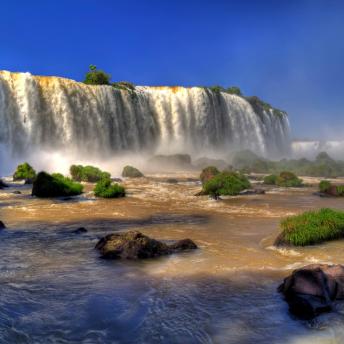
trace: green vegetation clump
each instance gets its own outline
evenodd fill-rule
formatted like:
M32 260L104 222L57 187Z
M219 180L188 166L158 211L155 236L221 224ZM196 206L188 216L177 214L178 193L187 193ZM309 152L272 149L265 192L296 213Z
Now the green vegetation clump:
M110 173L102 171L98 168L90 165L86 166L78 165L72 165L70 168L70 176L71 174L73 180L76 181L80 182L81 181L94 183L97 182L103 178L110 178Z
M286 171L282 172L281 172L279 176L276 179L276 184L277 186L286 187L298 187L302 186L302 183L303 181L297 177L294 173Z
M221 172L214 166L209 166L205 168L204 168L201 173L200 175L200 179L202 183L203 184L214 177L215 176L219 174Z
M330 189L332 185L331 182L324 180L322 180L319 184L319 188L320 192L326 192Z
M344 236L344 212L326 208L316 211L309 211L300 215L288 217L282 221L280 225L282 232L276 240L275 245L286 245L303 246L321 243L325 241L337 239Z
M267 185L276 185L277 179L278 177L276 175L272 174L273 175L269 175L265 177L264 178L263 183Z
M135 89L135 85L133 83L126 81L122 81L118 82L114 82L111 84L114 88L118 89L134 91Z
M100 69L99 71L95 65L89 65L89 70L86 74L84 82L85 84L94 85L110 85L110 82L111 76Z
M31 165L26 162L25 163L18 165L14 174L13 175L13 180L15 181L20 180L24 180L33 181L36 176L36 172Z
M128 165L123 168L122 175L123 177L136 178L137 178L145 176L136 168Z
M319 189L321 193L324 193L328 195L342 197L344 196L344 185L335 185L328 181L324 180L319 183Z
M116 183L112 184L111 179L109 178L104 178L100 180L99 180L96 185L94 189L94 193L96 197L109 198L115 198L124 197L125 195L125 188L122 186Z
M74 182L69 178L65 177L61 174L57 173L51 174L51 175L45 172L40 172L35 179L33 184L32 193L33 196L42 197L42 198L49 197L54 197L73 196L81 194L83 190L83 186L81 184Z
M247 178L247 177L242 174L233 172L223 172L216 175L212 178L206 182L205 182L203 186L203 190L204 194L215 196L226 195L238 195L242 191L251 187L250 183Z

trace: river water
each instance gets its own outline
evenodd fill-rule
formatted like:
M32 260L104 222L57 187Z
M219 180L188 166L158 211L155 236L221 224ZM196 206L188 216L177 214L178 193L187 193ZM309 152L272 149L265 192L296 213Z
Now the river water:
M325 315L310 323L293 319L288 313L288 307L276 290L277 286L293 269L312 263L323 262L344 263L344 241L340 240L317 246L285 250L273 249L272 244L279 231L278 224L282 217L315 208L330 207L344 210L344 201L339 199L321 198L313 195L315 187L296 189L269 189L265 195L240 196L218 201L193 196L201 189L191 174L180 173L172 175L153 175L137 180L125 181L129 197L110 200L95 199L90 191L92 185L86 185L86 194L71 200L41 200L30 197L30 187L19 185L0 191L0 219L9 227L0 233L0 249L2 258L0 262L0 343L241 343L344 343L344 307L331 314ZM152 237L167 241L191 237L199 246L198 250L156 259L135 262L102 260L94 247L100 237L106 234L129 229L139 230ZM89 232L82 234L72 233L79 226L85 226ZM177 184L167 184L166 177L175 177L181 181ZM20 190L21 194L13 194L13 190Z

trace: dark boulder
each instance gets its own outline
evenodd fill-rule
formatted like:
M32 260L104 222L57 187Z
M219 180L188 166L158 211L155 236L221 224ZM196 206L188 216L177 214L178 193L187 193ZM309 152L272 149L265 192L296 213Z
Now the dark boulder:
M18 194L16 195L22 194L22 192L18 190L16 190L11 193L13 194Z
M197 245L190 239L183 239L178 241L173 244L169 245L169 247L173 252L182 251L188 250L197 249Z
M6 228L5 224L1 221L0 222L0 230L5 229Z
M137 231L127 231L129 232L111 234L104 237L96 244L95 248L99 250L102 258L109 259L140 259L151 258L191 249L197 248L197 246L189 239L182 240L176 243L169 245L151 238Z
M0 189L2 189L8 187L8 185L1 180L3 179L0 179Z
M84 227L80 227L76 229L73 231L73 233L78 234L80 234L87 233L87 229Z
M292 314L301 319L309 320L322 313L331 311L335 301L344 300L344 266L340 265L312 264L294 271L284 281L278 288L279 292L283 293L285 299L289 305L289 309Z

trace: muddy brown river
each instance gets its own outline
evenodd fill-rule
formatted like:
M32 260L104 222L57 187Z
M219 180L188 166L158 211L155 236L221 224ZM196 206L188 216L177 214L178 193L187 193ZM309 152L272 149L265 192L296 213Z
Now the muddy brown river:
M344 306L311 322L302 322L291 317L286 304L276 289L286 275L296 268L312 263L344 263L344 241L340 240L313 247L290 249L275 249L272 244L279 231L278 225L281 218L307 210L328 207L344 210L344 200L314 196L315 186L297 189L268 188L266 194L231 197L219 201L194 196L201 188L194 175L185 172L165 175L152 174L145 178L124 181L129 196L122 199L94 199L91 185L86 185L86 194L68 200L31 198L29 186L17 185L0 191L0 219L9 227L0 233L0 286L0 343L245 343L344 343ZM199 246L198 250L156 259L136 262L102 260L94 249L98 239L106 234L131 229L139 230L154 238L167 241L190 237ZM77 235L72 231L83 225L89 232ZM168 184L166 178L178 178L179 184ZM316 184L316 180L308 178L307 182ZM17 189L22 194L12 194Z

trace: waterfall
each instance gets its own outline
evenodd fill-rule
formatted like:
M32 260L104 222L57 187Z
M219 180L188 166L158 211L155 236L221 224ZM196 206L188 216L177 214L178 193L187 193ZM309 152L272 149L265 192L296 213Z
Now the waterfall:
M280 155L285 153L289 146L289 126L287 116L276 116L272 110L255 113L248 101L241 97L198 87L187 88L181 87L136 87L135 91L120 90L109 86L91 86L64 78L35 76L28 73L14 73L0 71L0 145L10 156L25 157L32 151L42 151L53 152L66 150L76 152L80 156L112 157L118 154L147 152L151 154L157 153L187 153L199 156L208 154L225 155L232 149L250 149L262 155Z

